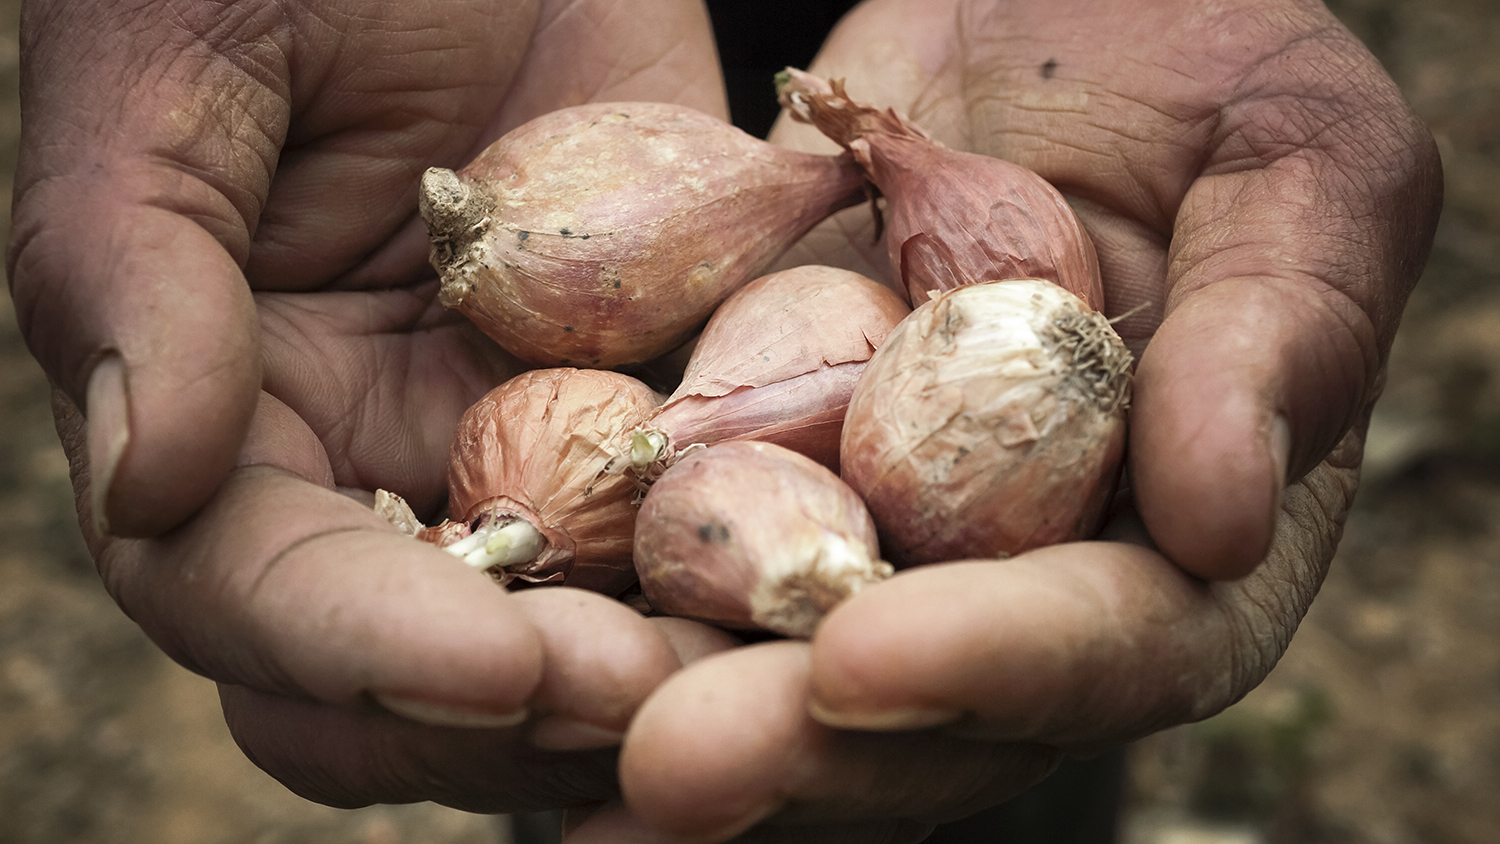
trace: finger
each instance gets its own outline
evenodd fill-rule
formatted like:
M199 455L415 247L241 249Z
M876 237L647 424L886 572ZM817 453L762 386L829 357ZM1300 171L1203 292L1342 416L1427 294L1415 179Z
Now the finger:
M1228 109L1210 144L1210 158L1178 208L1167 278L1166 317L1140 362L1132 429L1132 479L1144 522L1167 555L1194 573L1211 578L1241 577L1262 559L1271 541L1278 496L1286 483L1303 475L1328 453L1378 395L1378 380L1407 294L1426 260L1440 205L1441 175L1434 144L1389 80L1350 37L1300 40L1283 53L1280 71L1257 67L1246 82L1258 91ZM1333 84L1309 68L1334 65L1344 74Z
M863 592L831 611L811 644L813 712L820 721L840 727L877 730L949 725L962 735L1053 743L1077 750L1098 750L1165 727L1211 716L1259 684L1279 658L1323 578L1356 486L1360 438L1350 435L1330 459L1287 490L1271 555L1253 574L1239 581L1210 583L1193 578L1150 547L1111 541L1050 546L1008 560L959 562L912 569Z
M677 844L680 840L653 830L640 821L627 809L615 800L605 805L567 811L564 816L562 831L562 844Z
M1250 572L1267 554L1283 485L1296 478L1301 461L1327 447L1353 420L1353 411L1369 400L1379 356L1367 318L1348 300L1335 294L1324 299L1312 286L1258 278L1220 282L1178 305L1160 327L1140 360L1135 382L1130 435L1130 482L1145 523L1163 552L1191 573L1213 579L1232 579Z
M1263 558L1271 541L1278 496L1286 483L1303 475L1333 448L1378 395L1378 381L1405 298L1421 269L1435 227L1440 183L1430 139L1411 131L1406 138L1388 138L1402 148L1360 159L1363 143L1336 149L1310 147L1305 154L1271 161L1261 170L1208 175L1191 188L1179 214L1168 277L1167 316L1140 360L1132 419L1132 480L1144 521L1166 554L1197 575L1228 579L1245 574Z
M274 465L319 486L332 489L337 484L326 449L301 416L284 403L267 392L262 391L259 396L256 412L237 462L238 466Z
M357 711L257 691L242 686L220 685L220 699L231 734L247 758L293 792L310 800L344 809L379 803L406 803L430 800L467 811L488 813L530 811L596 803L617 794L613 750L559 753L536 750L524 742L522 727L486 729L449 728L420 724L382 711Z
M734 844L917 844L931 835L933 825L907 821L896 820L844 824L760 825L731 839ZM683 839L658 832L645 824L620 803L611 803L601 807L566 813L564 824L563 844L680 844Z
M1143 518L1163 552L1196 575L1218 579L1241 577L1263 558L1270 544L1280 489L1321 461L1371 400L1407 294L1425 261L1440 206L1441 176L1434 143L1376 62L1324 8L1307 5L1274 15L1252 5L1207 19L1164 4L1154 8L1105 10L1103 15L1039 13L1021 7L973 17L964 42L978 55L971 69L974 91L992 91L969 114L982 150L1019 162L1092 205L1085 217L1100 240L1113 314L1145 305L1126 329L1137 335L1154 309L1163 320L1140 359L1132 415L1131 476ZM1202 45L1159 61L1141 62L1137 53L1101 48L1123 37ZM1232 56L1213 47L1226 31L1249 33ZM1155 243L1168 244L1167 260L1150 293ZM1098 223L1124 217L1144 224L1100 229Z
M400 534L360 503L266 465L235 470L199 515L174 533L157 540L115 540L102 548L98 562L107 587L121 607L176 661L215 680L345 706L357 706L373 698L409 717L445 724L489 726L519 723L542 676L542 642L512 595L437 549Z
M248 55L226 59L196 39L169 5L126 7L98 3L60 2L33 9L24 24L23 124L8 267L19 322L30 348L54 382L88 415L87 458L94 478L95 520L118 535L155 535L178 523L201 504L232 465L254 410L259 377L253 305L239 269L269 181L285 111L272 74ZM257 14L261 4L234 4L216 23L274 51L273 22Z
M697 662L669 678L639 710L622 747L619 776L626 805L644 823L660 832L697 841L728 841L774 815L788 823L859 823L907 819L928 822L966 814L1003 800L1040 780L1056 763L1055 751L1032 745L977 743L930 733L875 735L830 730L808 717L808 650L804 643L778 642L736 649Z
M534 625L541 642L543 673L526 703L530 718L524 723L472 716L453 718L447 705L441 708L422 698L375 695L392 713L373 706L339 705L257 691L245 686L226 686L221 694L236 739L256 763L301 795L337 806L433 800L475 811L509 811L579 805L606 799L616 792L613 749L640 702L681 663L658 626L618 602L593 593L563 587L531 590L514 595L514 607ZM485 582L485 588L504 595L496 584Z
M696 0L669 0L647 4L599 0L542 3L525 62L507 94L503 108L489 126L485 137L491 139L533 118L559 108L591 102L651 101L676 103L728 120L727 99L707 7Z
M536 22L535 3L449 3L440 5L379 2L362 5L358 16L343 9L284 7L296 34L291 60L297 71L288 93L295 114L247 263L247 273L257 290L317 290L336 278L340 287L370 289L409 283L427 271L427 235L415 207L420 174L428 166L458 167L472 156L486 120L504 98L521 65Z
M687 619L668 616L651 617L652 623L673 649L682 665L686 665L708 656L741 645L737 639L720 628Z
M104 217L104 228L129 230L129 234L102 234L88 246L66 243L60 232L41 231L37 220L35 206L17 214L26 230L18 231L12 275L21 327L36 358L87 417L82 455L89 467L96 532L127 536L156 535L180 522L201 505L233 464L254 411L260 381L254 307L234 264L213 239L192 223L163 213L94 207L90 213Z
M545 658L542 679L529 703L540 720L532 725L531 740L536 746L553 750L574 750L618 746L633 714L654 688L683 663L660 629L625 605L602 595L568 587L525 590L516 594L516 603L540 635Z

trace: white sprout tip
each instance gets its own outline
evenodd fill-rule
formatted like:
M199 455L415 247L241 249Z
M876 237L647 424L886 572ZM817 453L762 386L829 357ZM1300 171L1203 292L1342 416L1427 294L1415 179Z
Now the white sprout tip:
M467 537L443 548L475 569L485 570L496 567L504 568L533 561L539 556L546 546L546 539L531 523L523 519L515 519L508 521L496 521L483 526Z

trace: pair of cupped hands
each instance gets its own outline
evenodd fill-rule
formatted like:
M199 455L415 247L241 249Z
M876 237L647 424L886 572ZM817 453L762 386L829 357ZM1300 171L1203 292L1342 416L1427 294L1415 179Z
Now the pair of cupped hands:
M589 101L668 100L725 115L713 34L699 2L238 0L32 1L23 13L23 136L8 268L21 329L54 384L58 427L72 463L81 521L104 583L119 605L176 661L218 682L229 728L247 756L299 795L336 806L429 800L485 813L569 807L568 841L918 842L935 823L1003 801L1043 779L1066 754L1086 755L1223 709L1261 681L1285 648L1325 574L1356 486L1364 429L1405 299L1426 259L1441 199L1436 147L1377 63L1321 4L1303 1L869 0L837 27L811 70L846 81L852 97L904 111L948 145L1007 158L1036 170L1068 194L1098 247L1110 315L1138 358L1127 474L1129 491L1099 540L905 572L836 608L812 640L743 646L703 624L642 616L614 600L564 587L511 593L387 526L367 505L374 489L396 490L429 515L443 504L448 440L462 410L521 366L438 303L415 187L424 167L461 165L501 133L551 109ZM824 225L785 259L888 273L859 208ZM833 152L809 127L781 124L773 141Z

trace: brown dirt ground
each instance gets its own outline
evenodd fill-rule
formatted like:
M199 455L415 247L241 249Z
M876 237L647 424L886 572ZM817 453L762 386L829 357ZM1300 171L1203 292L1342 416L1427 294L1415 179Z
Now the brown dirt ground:
M1340 0L1331 4L1384 63L1441 143L1449 198L1432 260L1407 312L1390 364L1390 383L1371 432L1366 478L1331 575L1286 656L1268 680L1245 700L1214 719L1155 735L1132 748L1124 839L1130 844L1484 844L1500 840L1500 494L1500 78L1500 9L1490 0ZM50 422L45 378L23 348L7 296L0 299L0 641L0 844L357 842L361 844L501 842L506 835L490 820L426 805L337 811L297 799L248 763L227 736L212 685L169 662L106 597L77 536L63 456ZM0 187L8 203L17 132L17 1L4 0L0 14Z

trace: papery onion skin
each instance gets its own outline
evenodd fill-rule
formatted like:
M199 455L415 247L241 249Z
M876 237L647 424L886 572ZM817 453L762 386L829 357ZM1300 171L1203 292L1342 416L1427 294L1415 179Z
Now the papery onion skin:
M722 396L687 395L673 404L669 411L646 423L642 429L669 432L667 445L657 462L661 468L644 473L647 479L660 475L687 447L750 439L772 442L800 453L837 473L838 453L847 406L867 361L840 363L758 387L746 387Z
M804 233L833 212L867 197L862 177L848 156L815 155L774 146L709 115L681 106L656 103L604 103L572 107L544 115L508 133L457 173L436 167L424 174L419 205L433 241L431 260L442 276L441 300L458 309L512 354L542 366L620 367L660 356L684 342L731 292L760 273Z
M635 558L642 589L654 610L738 629L757 628L795 637L810 637L824 614L841 600L892 573L892 567L880 559L876 529L859 497L832 472L798 453L768 443L735 441L696 450L667 470L645 496L636 529Z
M843 478L864 497L878 525L886 558L899 567L970 557L1004 557L1044 545L1087 538L1097 532L1119 479L1125 440L1132 357L1106 319L1049 281L1024 279L990 282L948 290L914 311L870 362L851 402L841 445Z
M1095 245L1060 191L1032 170L995 157L954 150L931 138L921 127L890 109L881 110L849 99L840 81L823 79L795 69L786 70L780 96L794 119L813 124L853 155L885 198L884 235L891 263L914 308L924 303L932 292L992 279L1035 278L1050 280L1083 299L1092 309L1102 310L1105 301Z
M636 467L646 481L654 479L686 446L749 439L773 443L799 452L837 473L839 444L846 407L868 359L910 309L893 290L856 272L827 266L805 265L762 276L743 287L721 305L702 332L680 384L642 429L663 433L666 443L655 465Z
M373 510L401 533L439 547L447 546L471 534L468 523L445 520L436 525L426 526L416 515L408 503L400 495L380 488L376 492Z
M655 410L661 397L637 379L612 371L552 368L525 372L491 391L465 413L457 429L449 460L450 509L457 521L472 523L499 518L520 518L531 522L546 540L546 546L533 562L508 568L504 578L518 577L529 582L562 583L614 595L634 583L632 552L636 489L627 479L602 472L610 456L606 445L625 435Z

